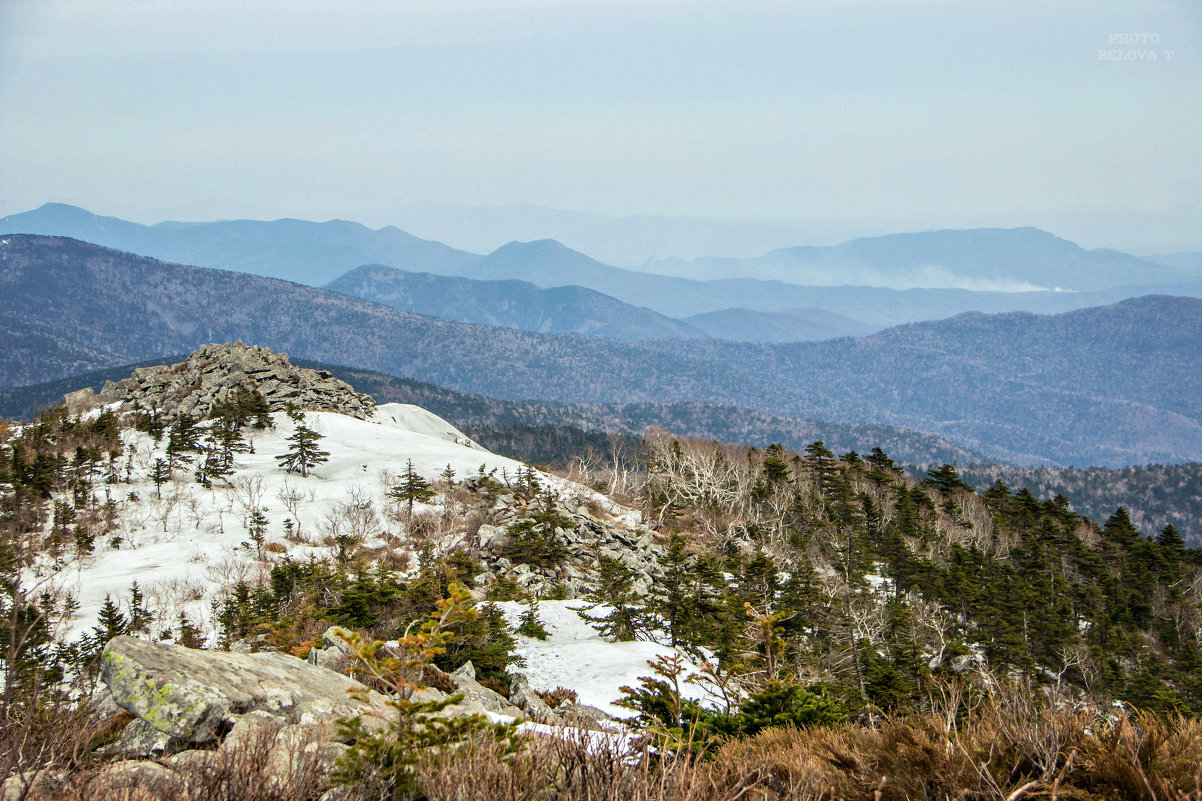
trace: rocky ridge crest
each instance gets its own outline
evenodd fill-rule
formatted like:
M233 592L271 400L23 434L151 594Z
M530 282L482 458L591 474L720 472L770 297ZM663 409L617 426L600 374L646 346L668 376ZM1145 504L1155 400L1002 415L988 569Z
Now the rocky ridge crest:
M348 384L324 370L314 370L293 365L285 354L261 346L250 346L238 342L204 345L181 362L170 366L154 366L135 369L130 377L118 382L108 381L98 394L87 388L69 394L64 398L71 409L80 409L117 402L159 409L168 421L186 413L203 420L216 402L223 399L239 387L257 389L266 399L272 411L283 411L288 403L305 410L335 412L362 419L370 418L376 404L369 395L358 393Z

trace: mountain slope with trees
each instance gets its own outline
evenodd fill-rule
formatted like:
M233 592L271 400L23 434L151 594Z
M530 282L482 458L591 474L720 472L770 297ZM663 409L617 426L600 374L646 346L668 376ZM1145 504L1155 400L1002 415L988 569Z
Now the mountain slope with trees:
M603 403L703 402L745 408L771 415L879 423L932 432L991 458L1010 462L1113 465L1190 461L1202 457L1202 378L1194 368L1202 327L1202 300L1153 296L1047 318L1029 314L977 315L886 330L867 338L773 345L701 340L660 340L635 343L477 326L411 314L343 295L261 277L166 264L66 239L11 235L0 242L0 313L14 325L57 331L69 360L57 363L15 346L0 354L0 386L26 385L80 372L79 353L96 352L95 368L181 352L208 342L241 339L319 361L349 364L500 398Z
M463 322L506 327L545 333L570 333L621 339L676 338L705 338L708 334L688 323L670 318L646 308L636 307L595 291L578 286L561 286L543 289L523 280L481 280L404 271L382 265L365 265L343 275L325 286L328 290L373 301L407 311Z

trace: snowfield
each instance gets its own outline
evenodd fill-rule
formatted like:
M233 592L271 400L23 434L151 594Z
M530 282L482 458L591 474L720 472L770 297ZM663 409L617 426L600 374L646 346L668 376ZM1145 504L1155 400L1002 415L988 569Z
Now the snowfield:
M330 556L335 549L326 543L349 507L368 508L374 534L364 540L368 547L384 545L383 531L400 529L396 521L389 521L387 491L411 460L415 470L432 483L449 467L459 479L494 470L497 478L515 478L522 463L488 452L441 418L415 405L384 404L367 421L329 412L306 412L304 423L323 436L317 445L330 456L306 477L282 471L275 457L285 453L296 425L285 413L273 413L274 430L243 429L255 452L237 455L233 474L207 488L194 481L192 465L186 465L157 490L151 478L155 459L165 459L166 436L156 444L148 435L130 430L124 433L127 453L119 462L122 482L97 488L117 504L116 538L97 539L93 555L56 564L46 558L35 581L54 586L77 602L77 612L57 637L69 641L92 629L107 594L127 610L132 582L136 581L154 617L150 635L177 627L182 612L213 642L218 634L211 604L237 582L257 583L285 556L300 560ZM539 690L565 686L578 691L579 701L623 718L635 714L614 704L622 686L637 686L640 677L653 674L647 662L676 651L653 642L607 642L573 610L589 606L585 601L540 601L539 614L551 636L545 641L517 636L530 685ZM563 492L596 499L629 525L640 522L639 513L613 504L608 498L559 478L539 473L539 480ZM255 507L266 515L268 552L261 556L250 540L246 522ZM518 602L498 603L512 625L526 606ZM438 495L418 510L437 510L447 500ZM690 698L704 697L696 685L683 685ZM286 538L285 520L291 522L294 534Z
M306 412L305 423L323 436L317 445L331 456L307 477L282 471L275 457L286 452L295 424L284 413L273 413L274 430L244 429L256 452L237 455L234 474L207 489L194 481L191 466L178 470L174 479L157 490L150 477L155 458L165 459L166 437L156 445L145 433L126 432L130 482L99 487L119 506L118 541L97 539L94 555L62 565L42 564L33 585L52 585L71 596L79 606L67 630L55 633L70 640L91 628L107 593L124 606L135 580L156 617L152 631L175 626L182 611L209 636L215 635L209 603L224 588L266 575L272 564L258 558L245 525L252 508L259 507L269 520L267 538L294 559L329 555L332 549L321 544L342 504L369 504L384 528L385 492L411 459L415 470L432 482L449 466L459 480L475 474L480 468L513 478L522 464L487 451L445 421L417 405L382 404L368 421L330 412ZM285 519L299 527L299 542L285 540ZM123 456L120 473L124 480L127 461Z

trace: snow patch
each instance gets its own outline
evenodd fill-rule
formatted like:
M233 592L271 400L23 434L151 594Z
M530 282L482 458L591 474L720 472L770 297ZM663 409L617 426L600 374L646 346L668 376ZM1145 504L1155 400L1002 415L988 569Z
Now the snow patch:
M537 601L538 615L550 635L545 642L519 635L517 653L525 659L527 665L519 671L526 675L533 690L552 690L559 686L576 690L581 704L594 706L617 718L632 718L636 713L613 703L622 696L621 686L638 687L640 677L655 675L648 663L661 655L673 656L679 651L669 646L647 641L611 642L598 634L575 610L589 606L584 601ZM510 601L497 603L509 623L515 627L528 604ZM710 699L701 688L692 684L683 684L682 693L689 698L705 701ZM685 656L688 673L697 673L700 666ZM592 611L593 615L605 614L606 607L602 606Z

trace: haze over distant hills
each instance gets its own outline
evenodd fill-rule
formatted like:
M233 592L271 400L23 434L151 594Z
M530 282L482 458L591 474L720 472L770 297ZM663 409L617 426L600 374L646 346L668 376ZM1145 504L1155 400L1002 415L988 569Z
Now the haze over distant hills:
M866 251L879 271L886 269L906 242L923 244L899 263L948 283L947 277L918 258L923 253L952 252L965 259L979 257L990 269L961 264L960 284L1005 287L1029 284L1063 286L1082 281L1096 265L1110 287L1099 291L1021 292L918 288L903 291L871 286L808 286L743 278L701 281L611 267L554 241L514 242L482 256L413 237L395 228L372 230L355 223L336 221L317 223L294 220L175 223L142 226L55 203L0 220L0 233L33 233L68 236L170 261L243 271L321 286L362 265L377 263L409 271L483 279L519 279L544 288L574 284L677 319L736 307L766 312L813 307L860 321L873 328L946 317L965 311L1003 312L1021 310L1050 313L1103 304L1152 292L1202 296L1202 273L1187 266L1163 266L1108 251L1082 251L1073 244L1033 229L985 232L947 231L855 241L839 248ZM831 262L825 282L854 282L855 272ZM796 248L801 253L833 253L839 249ZM1058 277L1060 258L1068 255L1065 278ZM1130 277L1128 285L1110 285Z
M323 288L408 311L464 322L501 326L543 333L571 333L620 339L699 338L709 337L751 342L783 342L815 340L872 333L873 326L814 307L772 312L744 309L727 309L678 320L579 286L541 288L529 282L510 279L472 279L402 271L381 265L365 265L340 277Z
M937 223L929 216L898 211L886 218L878 215L859 219L810 217L778 219L690 217L637 214L619 216L551 208L522 203L502 206L463 206L441 203L421 202L385 208L366 209L351 216L373 225L394 224L415 235L474 252L489 252L511 240L555 239L608 264L639 269L649 261L660 259L695 259L709 257L749 259L777 250L804 244L827 246L858 238L938 228L1019 228L1033 225L1089 247L1109 247L1136 254L1200 250L1198 211L1183 207L1172 211L1106 206L1063 208L984 215L967 213L952 217L941 215ZM187 219L211 219L231 213L214 214L211 207Z
M32 383L187 350L207 342L239 339L287 351L294 356L367 368L500 398L603 403L700 402L748 408L765 414L884 424L931 432L993 458L1024 463L1124 464L1202 459L1202 378L1196 368L1197 343L1202 340L1202 300L1151 296L1055 316L976 314L889 329L865 338L773 345L706 340L655 340L636 343L471 325L417 315L340 294L257 276L168 264L64 238L11 235L0 238L0 325L8 347L0 355L0 387Z
M778 343L819 340L849 336L862 336L872 333L877 327L818 308L803 307L774 312L738 308L726 309L684 317L683 321L713 337L738 341Z
M669 260L653 262L644 268L649 271L698 279L754 278L809 285L853 284L897 288L952 288L994 291L1029 291L1039 289L1063 289L1088 291L1136 285L1164 284L1200 280L1202 273L1195 265L1158 263L1113 250L1084 250L1075 244L1034 228L944 230L856 239L833 247L791 247L748 259L699 258L691 261Z

